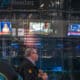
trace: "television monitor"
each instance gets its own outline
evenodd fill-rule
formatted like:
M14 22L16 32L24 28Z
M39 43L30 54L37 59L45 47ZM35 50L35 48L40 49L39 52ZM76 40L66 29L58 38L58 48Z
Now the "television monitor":
M11 22L0 22L0 35L7 35L12 33L12 27Z
M80 36L80 24L72 24L68 26L68 31L67 35L70 36Z
M30 22L30 24L29 31L35 33L36 34L40 34L49 33L50 31L50 23L48 21L47 23L43 22Z
M18 31L18 35L19 37L24 36L24 28L18 28L17 33Z

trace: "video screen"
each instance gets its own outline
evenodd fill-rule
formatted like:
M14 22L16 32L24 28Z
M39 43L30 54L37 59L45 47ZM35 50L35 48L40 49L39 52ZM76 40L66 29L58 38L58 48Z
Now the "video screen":
M67 35L70 36L80 36L80 24L73 24L68 26L68 31Z
M11 22L0 22L0 35L12 34L11 33L12 31L12 27Z
M17 32L18 30L18 35L19 37L24 36L24 28L18 28Z
M29 31L34 33L37 34L43 34L51 32L50 31L50 23L48 21L47 23L43 22L30 22L30 24Z

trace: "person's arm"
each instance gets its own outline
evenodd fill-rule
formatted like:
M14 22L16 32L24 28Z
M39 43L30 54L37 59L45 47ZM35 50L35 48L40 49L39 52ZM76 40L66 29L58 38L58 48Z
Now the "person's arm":
M39 72L38 77L42 79L40 80L48 80L48 76L46 72L45 74L42 70L39 70Z
M42 78L44 80L48 80L48 76L47 73L43 73Z

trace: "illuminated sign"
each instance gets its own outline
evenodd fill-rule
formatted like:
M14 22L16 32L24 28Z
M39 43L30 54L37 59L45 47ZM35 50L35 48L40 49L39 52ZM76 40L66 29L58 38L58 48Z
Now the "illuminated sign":
M12 31L11 23L9 22L0 22L0 35L6 35L11 33Z

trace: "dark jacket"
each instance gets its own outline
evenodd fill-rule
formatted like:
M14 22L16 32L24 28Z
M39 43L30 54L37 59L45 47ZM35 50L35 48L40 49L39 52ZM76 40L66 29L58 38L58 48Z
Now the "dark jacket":
M38 69L32 62L27 59L24 59L21 64L19 68L19 72L20 74L23 78L23 80L43 80L40 78L38 78Z
M18 76L16 72L14 70L10 65L4 62L0 62L0 76L4 75L7 79L8 80L18 80Z

